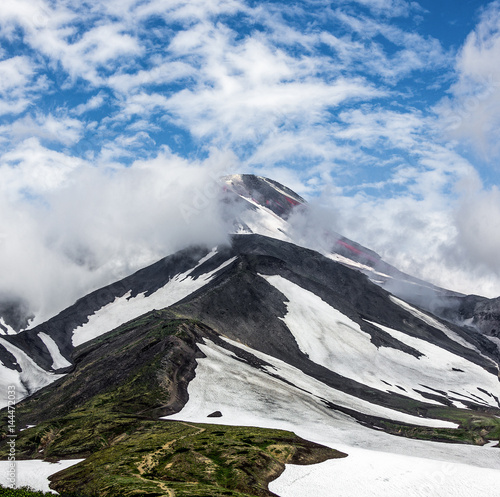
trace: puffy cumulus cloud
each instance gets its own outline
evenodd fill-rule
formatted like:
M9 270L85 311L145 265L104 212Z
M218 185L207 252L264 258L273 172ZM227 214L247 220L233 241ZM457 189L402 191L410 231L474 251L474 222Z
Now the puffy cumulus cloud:
M35 98L35 93L44 89L45 83L44 78L38 79L36 76L36 66L29 57L17 55L0 61L0 116L20 114L28 108Z
M198 84L175 94L162 104L177 125L185 127L198 138L213 138L226 144L258 145L275 133L286 133L291 130L328 122L330 117L329 110L349 100L370 100L384 95L385 91L374 87L370 82L360 77L339 77L337 69L323 56L303 54L298 57L277 46L266 37L259 35L236 42L234 32L221 25L201 24L192 31L184 31L176 35L170 45L170 49L180 57L198 57L201 62L198 68ZM161 100L158 95L154 100Z
M445 288L465 293L472 293L492 297L500 296L500 267L497 256L499 239L497 230L500 217L500 196L497 188L485 189L474 167L460 155L445 147L416 142L413 148L412 166L405 164L389 170L386 177L378 183L358 184L356 188L339 186L335 181L313 202L319 205L318 212L330 211L330 214L318 215L318 223L308 219L301 223L301 216L297 225L301 234L302 224L307 228L306 237L315 242L318 247L323 248L331 242L328 238L308 235L311 226L317 226L311 231L328 233L328 221L330 228L378 252L385 261L410 274Z
M406 195L397 197L383 198L360 193L354 196L347 196L341 191L334 194L330 193L324 200L326 209L332 209L332 223L338 232L377 252L385 261L407 273L443 287L466 293L477 293L484 295L497 296L499 279L493 277L487 289L484 284L483 274L473 274L471 267L466 265L460 258L452 258L453 242L457 235L452 206L443 206L440 200L427 198L420 199Z
M36 138L40 140L55 143L60 143L66 145L71 145L77 143L83 135L83 131L84 125L81 121L64 115L56 116L52 114L45 115L41 114L37 114L33 116L29 115L12 122L8 125L0 127L0 134L7 137L11 140L11 144L27 138Z
M0 168L0 184L9 191L17 191L19 195L1 196L0 237L0 292L18 295L28 300L36 313L38 322L61 310L82 295L102 285L106 284L164 256L192 244L202 244L211 247L227 241L228 228L219 209L220 184L217 180L220 176L234 172L234 154L215 151L204 161L188 161L164 149L153 159L135 162L130 167L98 168L76 159L71 166L38 144L32 143L24 149L26 156L22 158L20 153L8 157L15 165L3 164ZM27 200L26 190L31 192Z
M451 91L452 96L443 100L437 108L445 123L448 135L456 139L467 140L483 159L493 164L500 158L500 146L497 138L500 131L500 66L494 62L500 59L500 1L493 1L483 11L477 26L468 36L456 59L457 82L452 86Z
M277 84L272 87L266 85L264 94L258 85L250 88L241 88L239 84L234 87L224 87L216 89L209 89L195 94L187 92L174 96L166 105L178 122L188 123L191 132L199 137L215 137L219 140L224 140L228 137L235 142L247 141L256 142L282 126L303 120L304 116L312 122L321 120L320 116L330 108L335 107L347 100L379 96L379 92L360 81L339 80L329 85L318 82L289 83ZM245 120L240 119L244 114Z
M102 86L104 74L126 64L130 57L141 56L143 49L137 39L125 31L125 27L117 23L104 25L98 25L86 31L75 41L70 40L75 36L74 29L59 28L55 30L47 28L34 37L31 43L34 48L47 56L57 64L61 64L70 79L82 78L96 86Z
M92 6L75 2L53 3L33 0L33 9L46 20L37 24L22 14L22 9L12 2L0 16L5 35L9 36L8 26L17 24L22 30L21 41L47 63L53 72L46 75L56 87L87 91L95 86L106 89L72 107L70 102L64 102L68 115L83 116L88 110L106 112L97 124L106 140L124 141L120 134L175 126L204 145L208 142L231 147L245 159L254 154L256 158L272 158L279 142L302 142L300 156L308 166L331 159L333 144L344 138L332 136L331 124L340 106L388 97L392 92L380 85L380 79L391 84L423 67L422 61L435 67L442 63L443 52L437 40L404 31L383 20L358 13L355 8L333 10L324 2L308 4L250 3L233 0L213 0L209 2L159 1L95 2ZM403 14L403 10L414 9L415 5L397 0L383 0L367 3L360 0L356 5L367 5L370 12ZM140 128L138 121L146 119L148 129ZM148 145L163 144L152 137ZM318 138L306 147L306 138ZM332 21L338 28L334 33L330 28ZM106 150L120 147L105 145ZM79 88L82 79L87 86Z
M500 192L497 186L486 188L473 182L468 185L466 190L456 211L455 222L457 229L457 241L454 256L458 259L462 260L476 271L489 276L491 280L498 279L500 275L500 262L498 256L500 249Z
M69 173L84 163L81 159L75 158L54 150L44 147L37 138L33 137L21 142L13 149L3 154L0 160L0 190L6 198L18 199L36 197L40 197L49 192L56 190L69 181Z
M45 0L6 0L2 4L0 16L0 25L3 34L11 40L18 36L17 30L20 27L31 35L35 33L39 30L45 29L49 24L52 26L58 26L63 22L67 22L75 17L65 6L60 5L56 8L52 8L49 2Z
M446 286L466 287L467 274L474 280L491 261L465 237L469 229L459 198L469 198L455 186L475 174L471 164L457 153L454 143L444 143L441 129L427 102L430 85L436 102L456 62L456 80L440 109L460 119L453 122L456 139L466 137L491 154L495 152L494 134L497 124L497 69L490 61L497 56L499 1L490 3L455 59L441 43L418 28L418 16L428 15L414 2L399 0L361 0L285 2L252 2L241 0L114 0L93 2L34 0L4 0L0 13L0 115L0 199L1 271L9 274L0 284L27 294L45 316L86 292L184 245L202 240L209 244L224 239L225 226L217 212L213 176L230 172L253 172L274 178L310 198L325 190L319 202L334 206L335 229L375 250L403 269ZM492 199L495 189L478 187L471 201L479 216L482 197ZM315 210L319 224L333 217Z

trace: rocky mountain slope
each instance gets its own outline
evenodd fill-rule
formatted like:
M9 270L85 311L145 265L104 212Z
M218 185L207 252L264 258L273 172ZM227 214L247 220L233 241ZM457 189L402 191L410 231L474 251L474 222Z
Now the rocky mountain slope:
M16 407L17 425L30 428L18 433L19 458L86 459L54 477L53 489L93 494L192 495L270 495L267 484L283 472L285 463L325 461L342 455L355 456L361 448L380 458L380 451L467 466L477 480L476 487L488 494L500 470L497 445L500 438L499 347L492 329L497 319L495 301L447 292L395 270L371 251L331 231L322 238L332 243L327 249L315 250L297 244L291 218L306 202L290 190L270 180L244 175L225 179L223 200L236 215L230 245L215 247L191 247L170 256L122 280L79 299L74 305L38 327L0 337L1 388L14 385L20 402ZM461 478L456 477L445 492L434 495L453 495ZM6 439L2 440L0 454L7 455ZM407 297L409 286L420 290ZM422 476L416 463L413 474Z

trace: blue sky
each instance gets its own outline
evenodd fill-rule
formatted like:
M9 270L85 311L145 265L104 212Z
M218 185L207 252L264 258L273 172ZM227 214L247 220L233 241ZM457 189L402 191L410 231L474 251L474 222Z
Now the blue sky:
M332 210L332 227L375 250L403 270L462 292L500 296L500 195L498 191L500 147L500 1L313 0L292 2L227 0L117 0L84 2L73 0L3 0L0 15L0 268L3 275L0 291L14 291L49 307L78 291L83 291L200 238L212 243L223 231L210 207L190 226L178 222L177 204L219 174L242 172L261 174L283 182L307 198ZM41 293L52 281L59 281L51 303L41 303Z

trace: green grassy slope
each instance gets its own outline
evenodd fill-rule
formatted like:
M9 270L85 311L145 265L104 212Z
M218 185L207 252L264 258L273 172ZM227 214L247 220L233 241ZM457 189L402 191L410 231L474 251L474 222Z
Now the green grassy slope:
M37 426L19 432L16 442L17 459L41 458L52 460L85 457L85 461L54 475L51 487L61 493L78 493L85 496L157 496L164 495L191 496L250 495L261 496L272 495L267 489L267 483L281 474L287 462L310 464L345 455L333 450L301 439L292 433L275 430L159 421L158 417L174 411L187 400L187 383L194 373L195 357L200 354L195 344L203 335L216 339L215 333L200 323L186 319L177 319L171 312L155 311L121 327L115 331L79 348L74 372L17 406L16 414L20 425L31 423ZM0 442L0 458L6 458L8 446Z
M17 405L16 414L18 426L33 424L37 425L18 433L16 447L18 459L42 458L48 460L87 458L82 462L53 476L52 487L59 492L89 496L223 496L268 496L267 484L283 471L285 463L310 464L345 455L334 450L301 439L292 433L267 429L162 421L158 417L179 411L187 399L187 384L195 376L196 358L203 357L196 344L205 337L222 344L216 332L202 323L164 310L151 312L77 349L74 370L65 377ZM381 427L390 433L424 439L479 444L488 439L498 439L500 435L500 421L495 412L478 412L448 407L433 407L429 416L458 422L460 429L435 429L405 425L359 415L360 423ZM0 443L0 458L6 458L8 449L3 431ZM8 426L4 418L1 427Z

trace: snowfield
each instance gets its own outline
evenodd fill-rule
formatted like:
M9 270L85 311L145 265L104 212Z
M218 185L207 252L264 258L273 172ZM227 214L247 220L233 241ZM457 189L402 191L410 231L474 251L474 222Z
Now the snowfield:
M16 461L16 486L19 487L27 486L38 491L58 493L49 488L49 476L68 468L84 460L85 459L60 460L55 463L51 463L39 460L20 460ZM7 487L9 483L8 477L9 461L0 461L0 484Z
M415 308L406 302L391 295L389 298L395 303L415 316L431 326L443 332L451 339L465 347L472 349L484 357L493 364L496 365L495 361L481 353L479 349L448 328L447 326L431 316Z
M270 485L270 490L283 497L328 497L332 495L350 497L382 496L387 497L435 497L469 497L498 495L498 483L500 476L500 450L496 448L427 442L398 437L364 427L347 415L329 409L319 400L323 398L340 403L353 402L352 407L361 411L380 412L381 406L362 405L360 400L324 386L283 362L227 339L232 344L250 352L273 365L259 370L238 359L231 353L207 340L201 348L206 357L197 360L196 376L188 386L189 400L180 413L164 418L196 422L215 422L206 416L219 409L223 416L217 419L218 424L255 426L289 430L306 439L332 447L348 454L347 458L310 466L288 465L284 474ZM420 424L433 423L437 420L413 419ZM387 409L385 414L397 418L398 413Z
M62 377L63 375L48 372L39 367L27 354L6 340L0 337L0 345L4 346L6 350L12 354L15 358L22 371L20 373L16 370L8 368L0 361L0 388L2 392L7 392L7 386L14 386L16 394L16 403L29 395ZM7 406L7 397L5 394L0 400L0 408Z
M422 426L456 428L456 424L446 421L417 417L371 403L328 386L304 373L291 365L226 338L227 342L273 365L257 369L241 361L230 352L207 339L205 344L198 345L202 351L210 360L208 365L206 360L198 363L195 380L190 383L188 391L198 376L199 369L208 366L211 370L210 376L217 385L223 385L226 392L240 392L237 398L232 398L226 408L235 413L249 406L262 404L262 408L269 413L272 412L279 419L286 415L280 412L284 407L291 413L302 413L306 412L310 415L316 415L319 423L328 419L339 417L343 419L350 417L332 410L326 406L325 401L351 408L365 414ZM198 414L203 422L206 416L201 409L204 404L210 404L218 391L208 387L204 390L197 390L194 396L177 416L187 414L191 417ZM251 407L249 413L261 408ZM252 414L247 414L248 420L254 419Z
M4 335L15 334L17 333L8 325L7 325L2 317L0 317L0 335Z
M131 291L121 297L117 298L111 303L103 307L88 318L88 322L75 329L73 333L72 342L75 347L91 340L141 315L156 309L161 309L174 304L210 282L220 270L232 263L237 258L234 257L226 261L217 268L195 279L188 275L216 253L214 249L209 254L200 260L196 266L183 273L176 275L166 285L147 297L143 293L131 298Z
M312 293L278 275L268 276L260 275L286 297L287 314L282 319L294 337L301 351L308 355L311 360L341 375L380 390L397 393L425 402L439 404L439 402L424 397L417 391L447 391L450 398L454 399L456 407L463 406L459 399L464 398L480 404L499 407L495 398L477 388L481 388L499 397L500 393L498 378L472 362L425 341L375 323L371 323L390 334L399 341L421 352L422 356L417 358L412 355L390 347L376 347L372 342L369 334L361 330L359 325ZM441 323L407 306L412 313L430 325L439 329L446 328Z
M321 464L306 466L287 465L286 470L278 479L270 483L269 489L281 497L354 497L469 497L484 496L492 497L499 494L498 487L500 473L498 469L481 468L458 463L438 461L404 455L370 451L358 448L344 447L350 452L347 458L327 461Z
M285 241L292 241L290 237L287 234L289 227L288 223L269 209L269 208L262 206L250 198L244 197L246 201L247 201L257 209L255 211L251 210L246 211L241 214L241 220L252 233L261 234L261 235Z
M61 368L65 368L71 366L71 364L61 353L55 341L48 335L42 332L37 335L43 342L47 348L53 360L52 369L56 370Z

